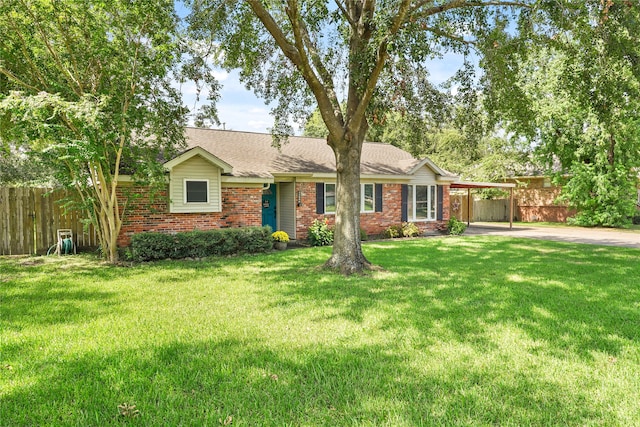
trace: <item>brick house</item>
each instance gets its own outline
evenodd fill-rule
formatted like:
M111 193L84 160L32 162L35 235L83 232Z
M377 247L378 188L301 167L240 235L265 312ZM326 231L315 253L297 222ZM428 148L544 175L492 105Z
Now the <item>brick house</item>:
M504 181L516 184L516 188L514 191L516 206L516 217L519 221L528 222L557 222L562 223L566 222L569 217L575 215L575 211L569 209L566 204L557 203L556 200L560 195L561 187L552 183L551 177L542 175L534 176L521 176L505 179Z
M271 134L189 128L186 132L188 149L164 164L168 174L168 183L165 190L151 198L146 188L123 184L120 195L127 208L118 242L122 246L128 245L132 234L148 231L173 232L219 228L269 225L275 230L284 230L294 239L306 239L308 228L315 219L327 219L330 224L334 222L336 199L335 195L336 175L334 154L324 139L293 136L279 150L273 147ZM426 159L415 159L408 153L389 144L365 142L362 150L361 169L361 226L369 234L380 234L388 227L406 221L415 222L422 231L442 228L449 218L449 187L458 178ZM134 193L139 197L129 197Z

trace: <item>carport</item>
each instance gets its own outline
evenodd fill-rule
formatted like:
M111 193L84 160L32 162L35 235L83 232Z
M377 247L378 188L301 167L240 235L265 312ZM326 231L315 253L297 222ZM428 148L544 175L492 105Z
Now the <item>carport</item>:
M510 196L509 211L509 228L512 229L513 225L513 202L514 200L513 189L517 186L513 183L499 183L477 182L468 182L461 181L450 184L450 189L467 189L467 225L470 226L471 208L470 210L471 196L471 189L484 189L488 188L509 189Z

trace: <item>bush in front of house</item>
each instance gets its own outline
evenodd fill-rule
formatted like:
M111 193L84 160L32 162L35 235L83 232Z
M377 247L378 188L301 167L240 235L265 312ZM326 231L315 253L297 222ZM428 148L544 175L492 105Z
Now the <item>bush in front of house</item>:
M403 237L415 237L419 235L420 235L420 230L415 223L407 222L403 222L401 228Z
M393 225L388 227L385 229L384 236L388 238L399 238L402 232L402 226L400 225Z
M328 222L325 218L322 222L316 218L311 225L308 230L308 236L307 238L311 246L328 246L333 244L333 230L329 229Z
M420 230L416 224L411 222L403 222L403 223L396 225L389 226L384 233L385 237L389 238L410 237L415 237L420 235Z
M174 234L170 234L155 232L148 232L132 235L129 254L132 260L139 261L150 261L170 258L174 259L189 258L200 258L210 256L231 255L241 253L251 253L266 252L272 248L273 240L270 227L249 227L245 228L234 228L199 231L182 232Z
M467 225L463 222L458 220L454 217L451 217L447 223L447 228L448 234L453 235L459 235L463 234L466 230Z

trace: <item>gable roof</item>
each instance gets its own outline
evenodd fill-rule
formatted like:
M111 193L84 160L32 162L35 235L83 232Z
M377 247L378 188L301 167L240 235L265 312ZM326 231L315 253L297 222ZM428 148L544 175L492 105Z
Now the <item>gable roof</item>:
M290 136L285 144L279 149L272 147L272 134L194 128L186 128L186 139L189 150L199 147L217 159L232 167L231 176L254 178L273 178L274 174L293 175L334 174L336 170L334 154L325 139L294 136ZM405 176L413 174L418 168L427 165L437 174L444 177L455 178L453 174L439 168L428 159L416 159L409 153L389 144L366 142L363 145L361 163L361 176L374 175ZM175 166L172 160L164 165ZM186 152L178 156L175 160L183 156Z
M165 168L170 170L177 165L197 155L201 156L210 163L220 168L222 173L231 174L234 168L226 162L217 157L201 147L196 146L183 152L169 161L164 163Z

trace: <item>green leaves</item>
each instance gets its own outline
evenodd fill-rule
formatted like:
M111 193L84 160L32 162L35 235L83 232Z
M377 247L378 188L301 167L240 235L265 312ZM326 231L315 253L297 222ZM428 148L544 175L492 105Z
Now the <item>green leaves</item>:
M156 163L161 152L170 152L183 144L187 110L182 104L181 93L174 87L179 63L188 51L180 41L179 22L171 0L144 0L133 2L123 0L85 1L18 0L12 2L0 1L0 115L3 125L0 138L34 157L43 159L55 167L55 176L61 185L75 189L77 198L83 201L86 212L98 230L104 253L115 259L115 238L119 232L121 211L116 195L118 176L123 173L146 177L163 173Z

